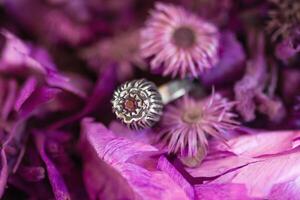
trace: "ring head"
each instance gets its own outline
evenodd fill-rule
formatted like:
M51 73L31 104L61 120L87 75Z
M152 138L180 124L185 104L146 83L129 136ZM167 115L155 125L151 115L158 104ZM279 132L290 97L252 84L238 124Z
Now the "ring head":
M112 107L113 111L118 119L119 119L129 127L133 129L142 129L152 127L155 123L159 121L162 114L163 105L161 96L155 84L151 82L144 79L129 81L121 85L114 93L112 101Z

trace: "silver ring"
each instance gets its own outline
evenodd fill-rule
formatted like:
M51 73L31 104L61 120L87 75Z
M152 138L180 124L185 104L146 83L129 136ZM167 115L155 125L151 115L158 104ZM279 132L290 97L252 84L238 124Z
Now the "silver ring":
M112 101L112 109L118 119L119 119L124 123L130 128L135 129L142 129L151 127L160 120L162 114L163 106L164 105L176 99L181 97L191 91L194 85L191 81L187 80L179 80L173 81L162 86L158 88L156 86L154 83L145 79L139 79L126 82L116 89L113 95Z

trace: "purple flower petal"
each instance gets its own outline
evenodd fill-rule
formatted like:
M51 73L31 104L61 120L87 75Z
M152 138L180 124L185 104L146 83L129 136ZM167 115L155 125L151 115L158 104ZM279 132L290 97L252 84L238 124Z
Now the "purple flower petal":
M158 162L158 168L166 173L185 191L189 198L190 199L194 199L195 195L194 193L195 193L194 189L187 181L177 170L164 156L161 156Z
M115 121L112 121L109 126L109 129L113 131L117 137L122 137L135 141L142 142L148 144L152 144L154 141L157 135L152 129L146 129L135 131L137 130L132 130L127 127L123 124L119 122Z
M276 57L284 61L286 61L291 58L297 55L300 51L300 45L297 46L299 47L293 48L291 42L288 40L283 40L283 41L279 43L276 47L276 49L275 53Z
M7 159L6 154L4 148L2 148L1 151L1 161L0 178L0 197L2 197L7 183L7 179L8 177L9 171L7 163Z
M73 84L71 82L69 78L61 75L59 74L55 71L49 71L46 77L46 80L48 84L52 87L55 87L60 88L66 91L68 91L82 98L85 98L87 95L85 91L80 89Z
M44 136L42 132L36 132L35 135L35 140L38 151L40 155L46 166L48 176L56 199L59 200L70 200L71 198L67 188L61 175L54 164L50 159L46 153L45 150L45 134Z
M277 184L273 186L268 198L272 200L282 200L291 199L291 200L295 199L300 196L299 178L294 179L294 180L283 183Z
M16 100L14 108L17 112L18 111L22 108L21 107L25 102L32 94L35 90L37 86L37 80L33 77L29 77L26 81L22 87L19 92L18 98Z
M4 81L0 84L4 84L2 86L3 95L2 106L1 104L2 109L0 113L0 118L4 121L6 121L8 117L8 116L13 109L17 93L17 84L15 80L7 80L9 81Z
M160 171L149 171L133 162L139 155L144 156L145 153L157 154L158 152L156 148L152 146L138 142L131 141L127 139L115 137L112 132L108 130L101 124L93 122L91 119L85 119L82 123L82 137L86 139L87 143L91 146L93 150L97 155L99 160L101 160L108 164L124 178L134 193L135 198L152 199L188 199L184 191L166 174Z
M105 71L98 79L96 84L95 85L93 90L89 96L86 100L86 105L77 113L76 114L66 118L54 123L51 127L51 129L57 129L60 127L73 122L83 117L93 111L95 112L104 108L109 100L110 100L114 90L117 83L117 79L116 74L115 72L116 68L114 65L110 65Z
M257 133L252 135L247 135L231 139L227 144L231 147L228 149L237 155L239 155L251 157L255 157L260 156L264 154L276 154L294 148L294 140L300 136L300 131L285 131L263 132L261 131Z
M5 43L3 49L1 53L0 66L0 72L16 72L24 73L24 69L28 69L33 70L39 73L45 74L45 70L44 66L41 65L41 63L31 56L32 51L33 47L29 44L26 44L9 32L5 30L0 30L0 35L4 36L5 40Z
M205 85L221 85L225 83L230 83L236 80L240 76L243 69L243 63L245 60L245 54L244 50L242 46L236 38L233 32L226 31L221 35L221 39L220 43L221 45L220 50L220 59L216 67L204 72L203 74L200 74L201 80Z
M40 105L49 101L55 97L60 91L61 90L53 88L45 87L40 87L42 88L37 88L35 91L27 101L25 101L19 111L20 115L22 116L26 116L30 113L36 108Z
M255 198L265 198L274 191L279 190L283 191L290 187L294 188L298 187L296 182L292 182L300 175L300 173L297 169L300 163L300 159L299 148L297 144L297 140L299 137L299 132L295 131L277 131L273 132L260 132L250 135L238 136L229 140L228 143L227 151L219 151L211 152L198 168L190 169L185 169L194 177L210 177L210 181L198 186L201 187L209 187L215 184L227 185L236 184L240 184L245 186L247 190L247 196ZM289 186L280 185L286 183L289 182ZM233 152L230 155L229 151Z
M196 178L199 177L203 177L207 178L208 177L212 177L212 178L220 176L229 172L232 170L235 170L254 162L255 162L259 159L255 159L246 157L238 157L234 155L226 154L222 155L221 151L220 153L219 151L219 158L214 157L213 155L211 159L209 154L199 167L195 168L186 168L190 175Z
M278 122L282 120L286 113L284 105L279 98L275 96L275 91L277 83L277 77L276 66L271 66L273 70L268 74L267 67L267 62L266 57L264 53L265 49L265 40L262 34L251 34L250 32L248 42L252 52L252 58L248 61L247 66L246 72L243 78L239 81L235 83L234 89L235 97L237 101L237 110L241 115L246 122L253 121L256 117L256 112L257 110L266 115L267 115L270 120L274 122Z
M245 185L241 184L210 184L204 185L206 184L202 185L196 185L195 188L196 194L199 200L203 199L208 200L254 200L254 199L247 196L247 191Z
M278 156L266 157L259 161L245 166L239 169L226 174L213 181L212 183L230 183L245 184L248 192L249 196L260 198L266 198L270 194L271 190L274 185L282 183L293 180L300 175L299 169L300 161L300 155L297 149L297 151Z

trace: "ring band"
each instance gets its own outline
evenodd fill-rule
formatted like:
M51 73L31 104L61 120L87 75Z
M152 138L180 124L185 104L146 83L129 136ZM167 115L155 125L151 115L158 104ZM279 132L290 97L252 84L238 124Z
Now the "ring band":
M194 85L191 80L190 80L184 79L186 80L175 80L163 85L158 88L158 90L161 95L163 104L165 105L183 96L189 92L193 89Z
M188 80L176 80L161 86L158 89L154 83L145 79L139 79L126 82L117 88L114 93L112 100L112 109L118 119L119 119L124 123L130 128L135 129L142 129L152 127L155 123L159 121L162 114L163 106L168 103L177 99L186 94L193 89L194 84Z

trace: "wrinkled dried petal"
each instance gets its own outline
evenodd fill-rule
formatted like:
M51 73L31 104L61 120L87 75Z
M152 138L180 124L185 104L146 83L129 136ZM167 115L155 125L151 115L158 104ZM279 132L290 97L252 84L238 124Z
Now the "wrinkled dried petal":
M129 158L138 156L148 152L158 153L156 148L152 146L138 142L131 141L127 139L114 136L113 133L108 130L101 124L93 122L91 119L85 119L82 123L82 141L85 137L88 144L86 145L91 145L92 149L97 155L99 160L101 160L108 164L118 172L118 176L122 176L134 192L135 198L152 199L188 199L184 191L175 183L172 180L168 175L160 171L149 171L142 167L132 163L133 160Z
M40 155L46 166L48 177L51 184L54 195L57 200L70 200L71 198L67 188L62 177L60 173L57 169L55 165L48 156L45 151L45 137L42 132L36 132L35 135L35 139L36 145Z

